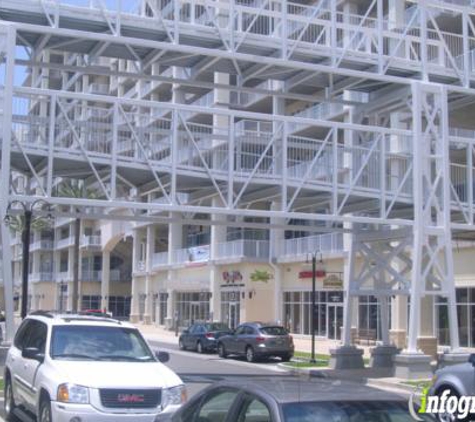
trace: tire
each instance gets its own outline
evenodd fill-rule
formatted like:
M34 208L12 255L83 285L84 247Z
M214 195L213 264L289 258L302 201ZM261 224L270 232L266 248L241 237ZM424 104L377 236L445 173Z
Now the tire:
M42 400L40 404L40 409L39 413L38 422L52 422L51 408L51 404L49 399L46 398L42 399Z
M227 356L224 344L223 343L219 343L217 347L219 357L226 359Z
M254 362L256 361L256 357L253 348L250 346L249 345L246 349L246 360L249 362Z
M439 422L453 422L457 421L468 422L468 420L466 420L458 419L456 415L454 415L450 414L446 412L444 413L437 413L436 418ZM449 396L447 397L453 397L451 396L459 397L459 395L457 391L452 388L448 387L449 388L440 388L437 392L437 396L441 397L441 396L445 390L449 390L450 392Z
M179 349L182 350L186 350L186 348L182 339L180 337L179 342Z
M13 392L10 376L7 376L5 380L4 395L4 409L5 413L6 421L15 421L14 412L16 407Z
M198 341L196 346L196 350L199 354L203 354L204 353L204 349L202 344L201 341Z
M293 355L287 354L286 355L282 355L281 358L282 362L289 362L291 360L292 356Z

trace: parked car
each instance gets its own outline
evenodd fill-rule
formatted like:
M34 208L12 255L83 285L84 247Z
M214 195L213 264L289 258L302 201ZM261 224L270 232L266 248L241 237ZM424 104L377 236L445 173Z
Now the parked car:
M262 380L252 377L246 382L220 382L208 387L197 394L186 404L173 415L159 415L155 422L210 422L214 421L233 422L237 421L248 422L377 422L414 422L408 410L408 399L395 394L348 382L320 379L312 381L288 377ZM436 420L425 414L419 417L424 422Z
M459 364L448 366L438 370L435 372L429 392L429 395L441 396L448 389L448 396L454 396L458 397L467 396L475 396L475 354L471 354L469 357L467 362ZM439 420L446 421L457 420L447 413L442 413L438 415Z
M226 324L222 323L195 323L181 333L179 340L179 346L181 350L191 349L195 350L199 353L202 353L206 351L215 351L217 347L217 341L221 336L231 334L232 332Z
M253 362L261 358L268 358L272 356L280 357L284 361L288 361L293 357L294 349L293 338L289 334L285 328L271 324L255 323L246 323L238 326L234 333L219 338L217 347L219 356L225 358L230 355L245 356L248 362Z
M23 420L37 420L41 422L91 421L98 420L105 422L152 422L159 413L176 411L186 400L186 389L180 378L170 369L162 364L170 358L166 352L153 353L141 334L133 325L108 318L76 315L60 315L44 312L30 314L22 323L7 354L4 375L4 406L7 420L13 420L15 416Z

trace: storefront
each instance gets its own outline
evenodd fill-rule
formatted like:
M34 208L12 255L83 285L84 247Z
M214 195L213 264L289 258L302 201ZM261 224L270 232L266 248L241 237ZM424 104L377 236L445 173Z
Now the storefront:
M343 292L335 290L333 291L317 291L315 300L316 304L315 315L315 335L335 339L341 339L341 328L343 324ZM311 311L312 307L311 292L308 291L300 292L284 292L283 297L283 312L284 324L292 333L299 334L311 334Z
M235 329L239 325L240 319L240 310L241 292L236 290L221 292L221 318L222 322L227 324L231 329Z
M176 311L180 326L188 326L197 321L205 321L209 319L210 305L210 292L202 291L198 292L194 291L195 292L176 292Z

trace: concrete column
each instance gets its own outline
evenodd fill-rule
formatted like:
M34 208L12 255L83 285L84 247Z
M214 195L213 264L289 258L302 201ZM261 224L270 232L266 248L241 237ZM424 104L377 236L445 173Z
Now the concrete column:
M269 238L270 245L269 256L269 262L274 271L274 293L273 298L274 320L284 324L283 318L282 299L283 291L282 287L283 283L283 268L275 262L280 254L284 239L284 235L285 233L283 229L275 228L270 229ZM271 205L271 210L276 211L281 210L282 206L281 202L273 202ZM285 224L285 219L274 217L271 220L271 224Z
M408 311L407 296L397 296L392 299L391 304L391 321L390 340L392 344L399 348L406 348L407 322Z
M131 302L131 306L130 321L134 323L139 322L139 292L138 287L137 276L133 275L132 279L131 294L132 295ZM138 271L138 264L140 255L140 233L137 229L133 231L133 264L134 272Z
M167 300L167 314L166 318L165 325L167 329L173 329L175 321L174 322L175 304L175 290L171 288L170 288L166 290L168 295Z
M358 39L356 38L352 41L353 36L355 32L349 29L350 24L354 28L357 23L352 16L358 14L358 6L355 2L351 1L347 1L343 6L343 13L344 33L343 37L344 37L343 41L345 48L349 44L358 45Z
M145 324L151 324L152 308L153 303L152 284L152 274L151 274L153 266L153 256L155 249L155 226L150 224L147 228L147 241L146 264L145 291L146 296L145 301L145 308L143 320Z
M73 287L72 276L73 272L74 260L74 248L69 246L68 251L68 275L69 279L67 285L68 283L68 293L66 306L68 311L72 310L73 294L72 296ZM79 268L80 270L80 265Z
M400 28L404 26L405 14L405 1L397 0L389 0L388 5L388 27L391 31L391 29Z
M102 265L101 298L101 309L107 309L108 311L109 306L108 302L110 294L110 251L104 250L102 254Z
M426 296L421 299L421 315L420 334L417 339L418 350L419 349L426 355L428 355L435 359L437 358L437 339L435 335L434 326L434 311L433 296Z
M227 229L225 225L219 225L213 224L211 227L211 248L210 253L211 257L210 280L210 290L211 294L210 307L210 313L213 321L220 321L222 316L221 313L221 295L220 286L222 282L221 271L218 265L214 264L217 257L217 253L220 243L226 242ZM223 204L220 198L216 197L212 199L212 207L221 207ZM227 217L220 215L212 215L211 220L215 222L225 221Z

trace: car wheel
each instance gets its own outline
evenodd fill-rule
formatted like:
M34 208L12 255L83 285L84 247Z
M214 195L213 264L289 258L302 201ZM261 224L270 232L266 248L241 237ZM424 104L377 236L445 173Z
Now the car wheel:
M8 421L12 421L14 417L13 413L14 413L16 407L13 392L11 380L9 376L8 375L5 381L4 394L4 407L6 419Z
M182 339L180 337L179 342L179 349L182 350L186 350L186 348Z
M202 354L204 351L201 341L198 341L196 347L196 351L200 354Z
M451 422L460 421L455 414L452 414L446 411L446 412L441 413L437 413L437 420L440 422ZM459 395L457 391L449 387L450 388L442 388L438 390L437 395L438 397L439 395L439 401L444 391L449 390L449 393L450 392L448 397L453 397L451 396L459 397Z
M256 358L253 348L250 346L249 345L246 349L246 360L249 362L255 362Z
M51 408L51 404L49 400L45 398L41 401L38 422L52 422Z
M289 362L291 360L292 356L293 355L287 354L286 355L282 355L281 358L282 362Z
M224 358L224 360L227 356L225 349L225 347L223 343L219 343L218 346L218 353L219 357Z

